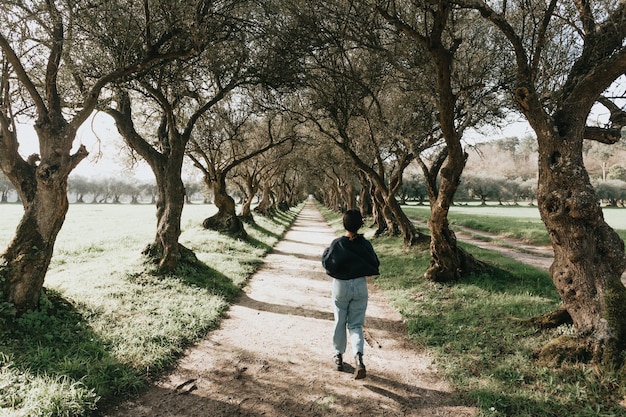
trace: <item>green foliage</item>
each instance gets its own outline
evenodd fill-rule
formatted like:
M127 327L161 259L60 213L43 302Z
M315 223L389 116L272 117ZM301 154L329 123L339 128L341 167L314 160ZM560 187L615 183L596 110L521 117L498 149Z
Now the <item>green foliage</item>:
M100 404L136 393L172 366L187 346L205 336L207 331L216 326L225 310L249 277L262 263L262 258L278 240L297 215L296 210L278 214L274 219L257 219L258 228L250 231L253 242L237 240L203 229L200 224L210 206L196 205L185 207L184 230L179 242L194 250L199 261L182 263L174 274L166 276L155 274L153 265L143 263L140 253L146 239L152 238L154 225L144 219L152 218L154 206L88 206L71 206L72 221L60 236L39 309L9 321L0 332L0 415L33 416L88 416Z

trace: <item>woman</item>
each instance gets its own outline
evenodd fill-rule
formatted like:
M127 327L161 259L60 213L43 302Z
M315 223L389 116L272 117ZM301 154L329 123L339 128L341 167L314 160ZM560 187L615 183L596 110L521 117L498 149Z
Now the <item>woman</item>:
M370 242L366 240L362 234L358 234L358 230L363 224L361 213L357 210L349 210L343 214L343 224L346 231L345 235L332 241L329 247L325 249L322 258L322 263L328 275L333 276L332 294L335 324L333 339L335 354L334 360L338 370L343 370L343 355L346 349L348 331L356 362L355 379L365 378L366 370L363 360L363 350L364 346L363 327L368 300L368 294L366 277L379 274L379 260Z

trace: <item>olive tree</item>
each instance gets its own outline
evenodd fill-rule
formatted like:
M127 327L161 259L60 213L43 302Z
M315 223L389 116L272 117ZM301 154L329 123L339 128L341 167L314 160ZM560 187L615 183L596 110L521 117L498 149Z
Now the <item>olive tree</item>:
M212 113L204 116L201 120L197 132L190 142L187 153L195 166L203 173L204 180L213 192L215 205L218 209L217 213L203 221L204 228L227 232L234 236L245 238L247 234L241 220L236 213L235 201L227 192L226 182L229 176L236 167L274 148L294 139L296 135L293 122L279 115L267 115L264 119L255 114L254 110L242 103L242 96L233 96L234 100L216 107Z
M80 1L4 1L0 6L3 24L0 28L0 60L2 66L0 92L0 167L15 187L24 207L24 214L10 243L0 257L0 291L2 300L11 305L18 314L37 307L40 293L51 258L57 235L63 225L68 208L67 189L68 177L73 170L88 154L85 147L75 143L77 130L93 112L104 88L111 83L145 70L165 60L188 53L173 41L173 27L153 27L152 2L146 1L142 4L122 1L96 2ZM38 152L26 158L19 153L20 138L16 127L20 117L33 121L38 141ZM96 52L101 51L96 40L104 38L122 48L126 47L117 35L123 34L133 42L144 46L135 53L117 57Z
M481 0L461 0L458 5L476 10L482 18L491 23L508 43L508 60L514 80L509 85L511 96L536 133L539 157L537 201L541 217L549 233L555 257L550 269L550 275L563 301L563 309L572 317L576 336L562 336L544 347L542 358L557 361L573 352L583 353L598 362L613 365L621 363L626 345L626 289L620 280L626 265L624 242L604 220L598 196L592 185L583 161L583 143L585 139L614 143L620 139L624 120L620 112L612 112L605 126L587 124L592 108L603 100L615 82L623 78L626 68L626 3L622 1L597 1L557 0L526 2L510 1L496 6Z
M403 124L409 131L395 128L399 125L393 118L406 116L397 110L403 103L397 102L399 86L393 75L395 69L387 62L385 46L388 39L380 36L380 24L372 10L354 8L342 2L327 2L322 6L312 6L308 13L324 13L325 19L304 19L301 27L305 27L314 47L309 55L300 111L301 116L307 119L327 141L342 150L358 170L364 173L373 193L372 200L378 208L380 233L401 234L406 245L412 245L423 237L402 210L395 196L402 183L402 173L414 159L429 136L422 133L422 121Z
M458 246L455 234L449 227L448 213L461 179L468 155L463 148L463 134L468 127L475 127L490 121L497 121L501 114L495 100L499 86L490 82L499 68L492 52L499 46L491 41L488 27L472 22L469 13L456 10L450 2L443 1L426 3L417 1L401 2L392 1L376 7L377 11L396 30L402 33L401 41L412 43L431 58L424 70L433 84L432 101L437 110L436 123L437 134L445 141L445 147L441 147L430 166L422 158L418 161L426 178L431 211L428 223L430 234L431 265L425 275L428 279L439 282L449 282L482 268L482 264Z
M198 128L205 121L211 119L216 106L242 85L273 85L288 82L289 78L280 56L287 41L281 37L283 33L272 29L278 14L267 5L243 0L230 0L222 2L181 3L171 6L169 14L162 24L169 27L182 28L177 35L179 43L190 46L194 53L182 59L170 62L131 80L117 85L117 95L105 111L115 119L118 130L128 145L147 161L155 175L157 186L157 229L155 239L144 252L156 261L160 272L172 272L183 255L193 263L195 256L179 243L181 215L184 203L185 192L181 174L184 159L191 141L199 141L205 132ZM222 202L218 193L215 197L217 205Z

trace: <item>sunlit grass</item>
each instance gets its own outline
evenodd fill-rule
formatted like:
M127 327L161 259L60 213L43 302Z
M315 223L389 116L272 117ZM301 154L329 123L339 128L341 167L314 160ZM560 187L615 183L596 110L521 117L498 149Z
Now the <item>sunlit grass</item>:
M54 256L44 285L47 289L40 312L27 313L8 328L0 329L0 415L31 416L81 416L113 398L123 398L143 388L147 381L158 376L171 367L186 347L201 338L218 323L224 311L262 261L264 256L279 239L296 215L296 211L281 213L272 219L257 217L255 225L245 225L251 238L247 241L238 240L201 228L201 221L215 212L214 206L206 205L186 206L183 213L181 243L194 251L200 263L182 265L175 274L167 276L154 275L153 265L145 263L140 251L155 237L155 207L147 205L72 205L56 244ZM21 206L0 204L0 213L13 220L0 223L0 245L7 245L21 214Z

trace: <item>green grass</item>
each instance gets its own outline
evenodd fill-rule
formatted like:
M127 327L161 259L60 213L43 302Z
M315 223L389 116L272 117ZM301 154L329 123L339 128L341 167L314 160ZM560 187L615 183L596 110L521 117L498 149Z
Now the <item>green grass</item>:
M560 305L560 299L547 273L492 252L469 246L463 245L472 254L490 265L489 272L465 278L456 284L449 285L433 284L422 277L429 264L429 248L425 245L407 250L403 248L401 239L387 237L373 238L369 230L365 235L370 238L381 261L381 274L376 280L406 321L409 336L416 345L433 353L437 367L442 371L450 385L457 391L461 401L478 407L479 416L509 416L524 417L547 416L626 416L626 409L618 405L626 393L616 374L583 363L565 363L556 368L538 365L536 358L537 352L548 341L562 334L573 332L568 326L546 331L524 324L523 320L553 311ZM323 211L336 229L340 229L339 214Z
M46 279L42 310L26 314L6 328L0 330L0 416L87 416L96 408L137 392L173 365L186 347L203 337L216 326L226 308L296 216L296 210L277 214L272 220L257 216L255 225L245 225L251 239L245 242L202 229L200 222L215 212L213 205L187 205L183 211L181 243L194 251L201 263L182 267L172 276L156 276L140 255L142 249L155 238L155 207L146 205L72 205L56 244L54 257ZM0 244L5 248L21 215L21 207L17 205L0 205Z
M544 224L540 219L537 207L498 206L454 205L450 210L448 218L451 225L461 226L498 235L507 238L518 239L531 244L540 245L550 245L550 240ZM622 239L626 241L626 210L617 208L604 208L603 213L608 224L613 227ZM430 206L415 206L403 206L403 210L411 218L426 222L430 214Z

